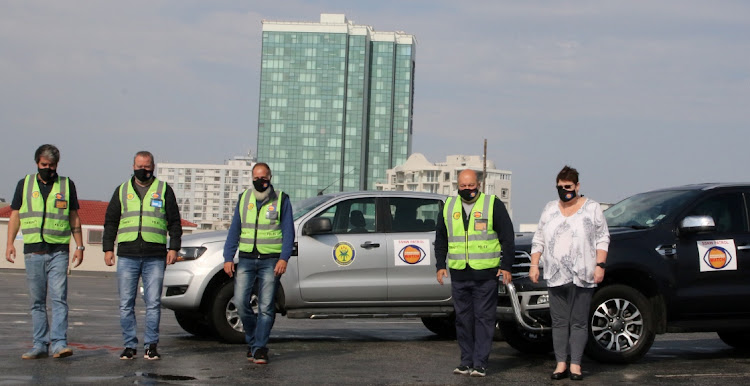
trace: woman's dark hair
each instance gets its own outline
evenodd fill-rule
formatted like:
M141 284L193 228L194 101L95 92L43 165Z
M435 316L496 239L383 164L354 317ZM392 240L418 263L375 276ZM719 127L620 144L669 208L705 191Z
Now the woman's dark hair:
M576 169L566 165L562 169L557 176L556 182L563 181L570 181L578 185L579 179L579 174Z

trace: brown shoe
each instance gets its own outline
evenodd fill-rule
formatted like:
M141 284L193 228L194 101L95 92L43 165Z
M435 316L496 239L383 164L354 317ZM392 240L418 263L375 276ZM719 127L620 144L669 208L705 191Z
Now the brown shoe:
M53 353L53 358L64 358L73 355L73 350L68 347L62 347L64 348L60 349Z

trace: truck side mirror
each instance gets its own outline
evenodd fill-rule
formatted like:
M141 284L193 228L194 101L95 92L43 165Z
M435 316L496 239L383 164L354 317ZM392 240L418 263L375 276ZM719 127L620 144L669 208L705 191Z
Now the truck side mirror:
M700 216L688 216L683 219L679 224L678 228L681 233L690 234L695 233L708 232L712 232L716 230L715 220L710 216L706 215L702 215Z
M316 217L306 222L303 227L302 234L305 235L313 235L317 234L330 233L332 230L332 224L330 218Z

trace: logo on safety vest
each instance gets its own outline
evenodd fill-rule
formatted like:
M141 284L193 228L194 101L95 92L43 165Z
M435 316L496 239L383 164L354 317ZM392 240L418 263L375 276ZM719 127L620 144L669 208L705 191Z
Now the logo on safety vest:
M731 254L727 250L723 248L718 246L714 246L708 250L704 256L704 262L710 267L714 269L720 269L724 268L731 262L732 258Z
M418 245L411 244L406 246L405 246L399 251L398 256L402 261L408 264L416 264L421 262L426 256L426 252Z
M159 199L160 197L160 195L156 192L154 192L151 197L153 198L151 199Z
M34 198L38 198L40 194L39 193L38 191L34 191L33 193L32 191L32 197Z
M275 211L275 208L272 203L270 206L269 204L268 211L271 212Z
M473 216L475 217L473 218L478 218L482 217L482 212L477 211L475 212L474 212Z
M62 200L64 197L65 196L61 193L56 193L55 198L59 200Z
M134 195L132 193L128 193L127 196L127 200L132 200L134 199Z
M350 265L353 261L355 257L355 251L353 247L350 243L346 242L338 242L334 247L333 252L333 256L334 260L338 265L342 266L346 266Z
M253 203L249 203L248 206L248 210L252 210L254 208L254 204Z
M459 212L454 212L453 217L456 220L460 219L461 215Z

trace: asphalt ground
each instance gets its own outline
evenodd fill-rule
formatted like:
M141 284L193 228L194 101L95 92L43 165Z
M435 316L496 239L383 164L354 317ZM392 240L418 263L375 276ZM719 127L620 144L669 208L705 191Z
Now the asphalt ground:
M521 354L503 342L494 343L487 378L452 375L452 370L459 362L457 342L438 338L423 327L419 319L297 320L279 317L271 334L269 365L257 365L247 362L245 345L231 345L207 338L198 338L184 332L178 325L171 311L163 310L159 350L162 361L143 360L143 350L139 350L137 359L128 361L118 359L122 348L114 273L73 272L69 282L69 343L75 352L73 356L61 359L22 360L21 355L31 347L31 323L24 272L19 270L0 270L0 343L0 385L21 384L243 384L252 383L275 384L412 384L421 385L444 384L492 384L515 385L544 384L590 384L731 385L750 384L750 355L737 351L722 343L714 333L660 335L647 356L640 362L628 365L602 364L584 357L584 382L553 381L548 378L556 363L552 354L537 356ZM140 298L136 306L141 340L144 312Z

